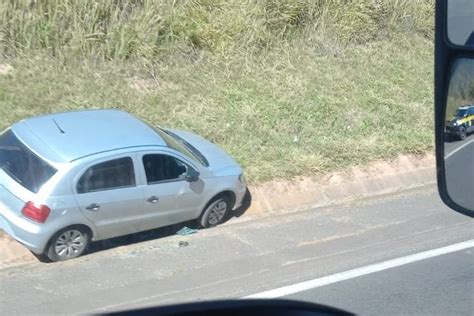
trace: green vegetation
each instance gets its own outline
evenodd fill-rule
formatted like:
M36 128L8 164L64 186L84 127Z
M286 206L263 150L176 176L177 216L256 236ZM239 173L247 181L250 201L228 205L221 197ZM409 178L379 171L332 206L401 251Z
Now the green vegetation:
M427 0L279 0L228 1L222 0L168 1L150 0L82 1L64 0L26 1L3 1L0 8L0 129L22 118L42 113L89 108L122 108L153 124L192 130L221 145L245 167L249 180L255 182L307 174L317 174L381 158L390 158L403 153L421 153L433 148L433 90L432 55L433 1Z
M446 112L447 118L451 117L456 111L459 106L470 104L474 104L474 79L472 75L474 72L474 61L470 59L460 59L454 68L451 79L448 92L448 103Z

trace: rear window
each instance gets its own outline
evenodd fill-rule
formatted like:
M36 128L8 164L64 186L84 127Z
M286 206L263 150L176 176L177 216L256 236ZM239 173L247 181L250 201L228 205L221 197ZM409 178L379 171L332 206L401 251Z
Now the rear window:
M11 130L8 130L0 136L0 168L16 181L23 186L36 194L44 184L58 171L52 167L32 152L25 146L18 139Z

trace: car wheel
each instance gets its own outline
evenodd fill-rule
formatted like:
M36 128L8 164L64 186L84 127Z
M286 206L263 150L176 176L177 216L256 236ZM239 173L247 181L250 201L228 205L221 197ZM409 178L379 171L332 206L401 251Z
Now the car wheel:
M81 256L87 248L90 241L90 237L89 232L85 229L81 227L70 227L62 230L55 234L51 239L47 251L46 256L52 261L62 261L72 259Z
M223 222L227 214L230 207L229 200L224 196L218 196L212 200L206 207L201 216L200 221L200 226L203 228L213 227Z
M465 127L461 126L459 129L459 137L462 141L463 140L465 139L467 135L466 136L466 131Z

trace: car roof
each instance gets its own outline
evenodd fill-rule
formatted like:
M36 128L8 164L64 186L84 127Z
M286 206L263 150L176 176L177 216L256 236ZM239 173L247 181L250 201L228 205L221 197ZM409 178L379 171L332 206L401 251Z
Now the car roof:
M458 108L460 110L464 110L472 108L474 108L474 105L464 105Z
M151 146L166 146L164 140L146 123L125 112L117 110L86 110L60 113L30 118L19 122L11 127L16 136L35 152L47 160L55 162L70 162L81 158L99 153L132 147Z

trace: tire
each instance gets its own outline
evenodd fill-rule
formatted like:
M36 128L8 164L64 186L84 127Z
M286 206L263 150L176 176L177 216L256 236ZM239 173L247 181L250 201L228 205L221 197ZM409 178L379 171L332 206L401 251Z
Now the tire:
M48 244L48 247L46 253L47 258L53 262L69 260L81 256L86 250L90 242L91 237L89 231L83 227L77 226L74 226L63 229L58 232L53 236Z
M459 137L462 141L463 140L466 138L467 134L466 130L464 126L460 126L459 131Z
M42 254L37 254L31 251L30 251L33 256L35 256L38 261L42 263L50 263L51 261L44 253Z
M199 220L199 225L203 228L208 228L216 226L223 222L227 215L231 206L228 198L223 195L219 195L214 198L208 203L201 216Z

